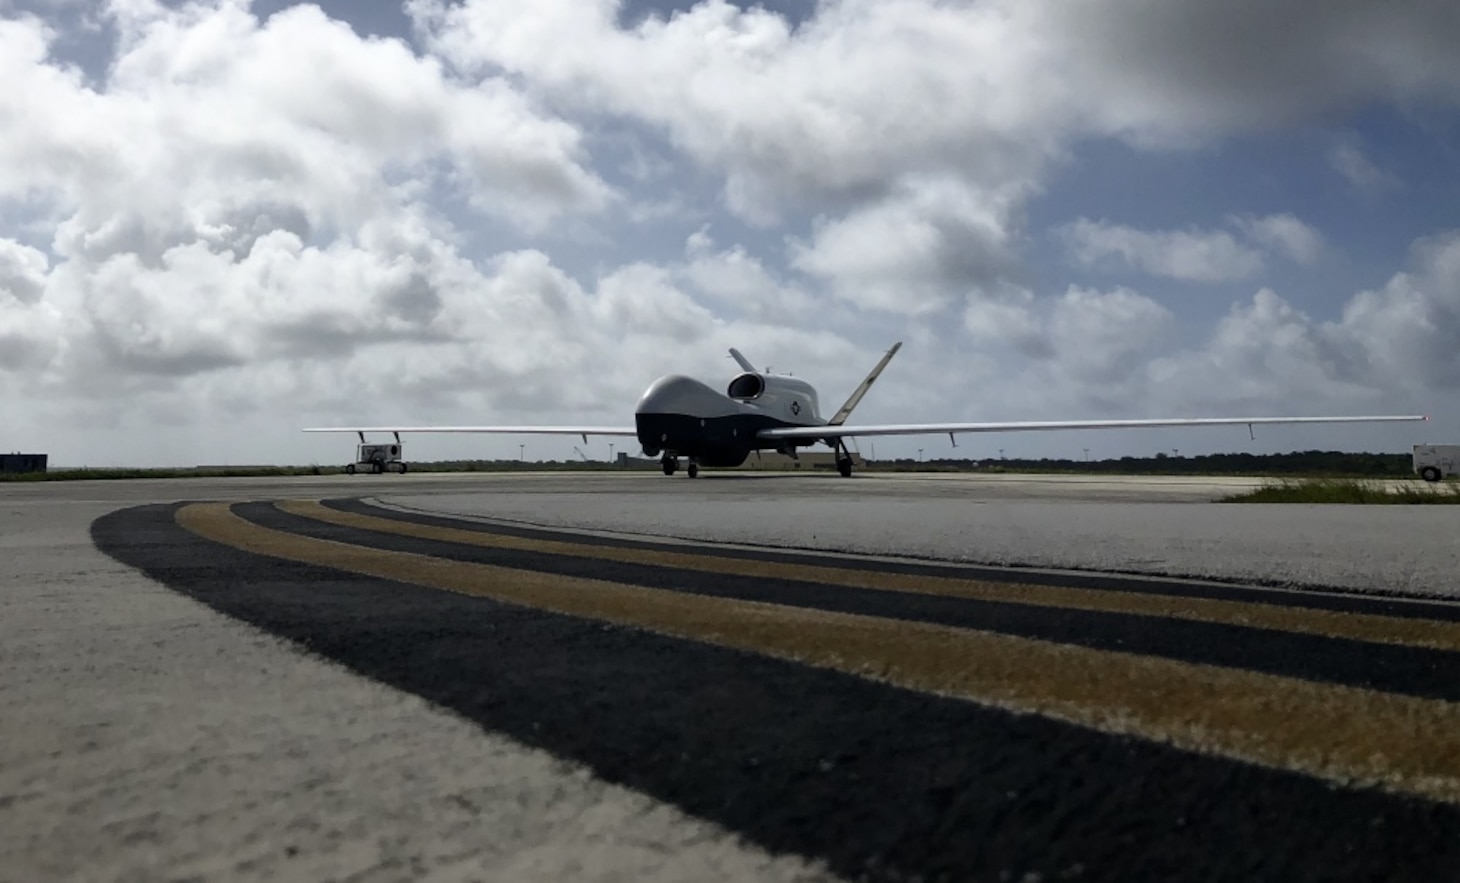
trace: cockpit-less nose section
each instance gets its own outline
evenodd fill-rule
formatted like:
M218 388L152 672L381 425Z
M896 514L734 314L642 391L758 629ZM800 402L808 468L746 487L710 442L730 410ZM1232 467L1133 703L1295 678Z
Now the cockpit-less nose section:
M676 473L681 458L687 458L687 474L697 476L699 466L738 466L755 450L775 450L795 457L799 448L824 443L834 450L839 473L850 477L853 463L845 439L860 436L947 434L951 440L961 433L1181 426L1241 425L1278 424L1416 421L1429 419L1422 416L1388 416L1189 418L845 426L845 421L901 346L898 342L886 353L846 401L829 419L821 417L816 389L796 378L756 370L735 348L729 351L743 371L731 380L724 393L690 377L675 374L659 378L642 395L635 410L635 427L577 426L337 427L305 429L309 432L358 432L390 432L440 432L567 435L588 436L636 436L647 456L659 458L665 475Z

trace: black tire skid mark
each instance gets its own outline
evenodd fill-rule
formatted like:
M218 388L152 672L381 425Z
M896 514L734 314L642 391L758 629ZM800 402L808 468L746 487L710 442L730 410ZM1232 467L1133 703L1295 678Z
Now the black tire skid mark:
M397 535L332 524L285 512L268 503L236 504L234 512L252 523L293 534L374 548L572 577L600 579L653 588L983 630L1101 650L1125 652L1435 699L1460 701L1460 654L1433 649L1129 613L1073 609L711 573L672 567L464 544Z
M734 559L769 561L821 567L843 567L858 571L1070 588L1098 589L1143 594L1196 598L1340 612L1460 622L1460 604L1438 601L1410 600L1405 596L1386 597L1338 588L1321 590L1247 585L1214 581L1087 572L1053 571L1013 566L933 564L877 559L848 559L833 553L816 555L768 547L761 549L734 548L710 543L698 544L672 543L580 533L523 525L480 521L387 508L356 498L320 500L322 506L344 512L424 525L529 539L658 552L674 552Z

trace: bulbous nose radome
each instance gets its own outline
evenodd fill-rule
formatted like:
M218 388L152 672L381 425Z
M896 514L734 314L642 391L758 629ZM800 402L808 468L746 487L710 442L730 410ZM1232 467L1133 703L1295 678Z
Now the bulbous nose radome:
M636 414L671 415L705 418L727 416L737 412L734 402L700 381L681 375L669 375L654 382L642 395L636 406Z

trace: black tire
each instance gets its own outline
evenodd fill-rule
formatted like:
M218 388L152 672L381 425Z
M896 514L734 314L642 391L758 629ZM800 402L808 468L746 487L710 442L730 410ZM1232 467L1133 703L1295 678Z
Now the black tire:
M384 470L383 464L379 460L372 462L372 470L374 474L381 474Z
M398 467L400 474L405 474L407 471L407 464L404 462L399 462Z
M357 469L355 464L351 463L346 466L344 470L346 474L353 475L357 473Z
M689 478L696 478L699 471L698 465L694 462L690 462L687 467L687 474Z
M1421 477L1428 482L1436 482L1440 481L1442 476L1440 471L1437 467L1429 466L1423 468L1420 472Z
M844 457L837 460L837 469L841 476L845 478L851 477L852 473L853 461L849 458Z
M677 471L677 460L666 458L661 463L663 474L667 476L671 476Z

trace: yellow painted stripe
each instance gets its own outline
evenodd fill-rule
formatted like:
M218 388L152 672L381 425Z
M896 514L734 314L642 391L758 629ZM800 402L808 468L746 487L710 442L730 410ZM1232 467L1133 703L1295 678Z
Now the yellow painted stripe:
M867 677L904 687L1055 718L1107 732L1129 734L1184 748L1302 772L1345 784L1363 784L1460 803L1460 705L1258 673L1099 650L950 627L710 597L392 552L297 536L260 527L235 516L226 504L196 504L179 509L177 522L198 535L249 552L624 625Z
M757 578L792 580L849 587L1098 612L1134 614L1460 652L1460 623L1225 600L1096 589L1036 585L864 571L853 569L533 539L421 524L330 509L315 501L291 500L274 504L285 512L323 522L375 532L475 546L599 559Z

